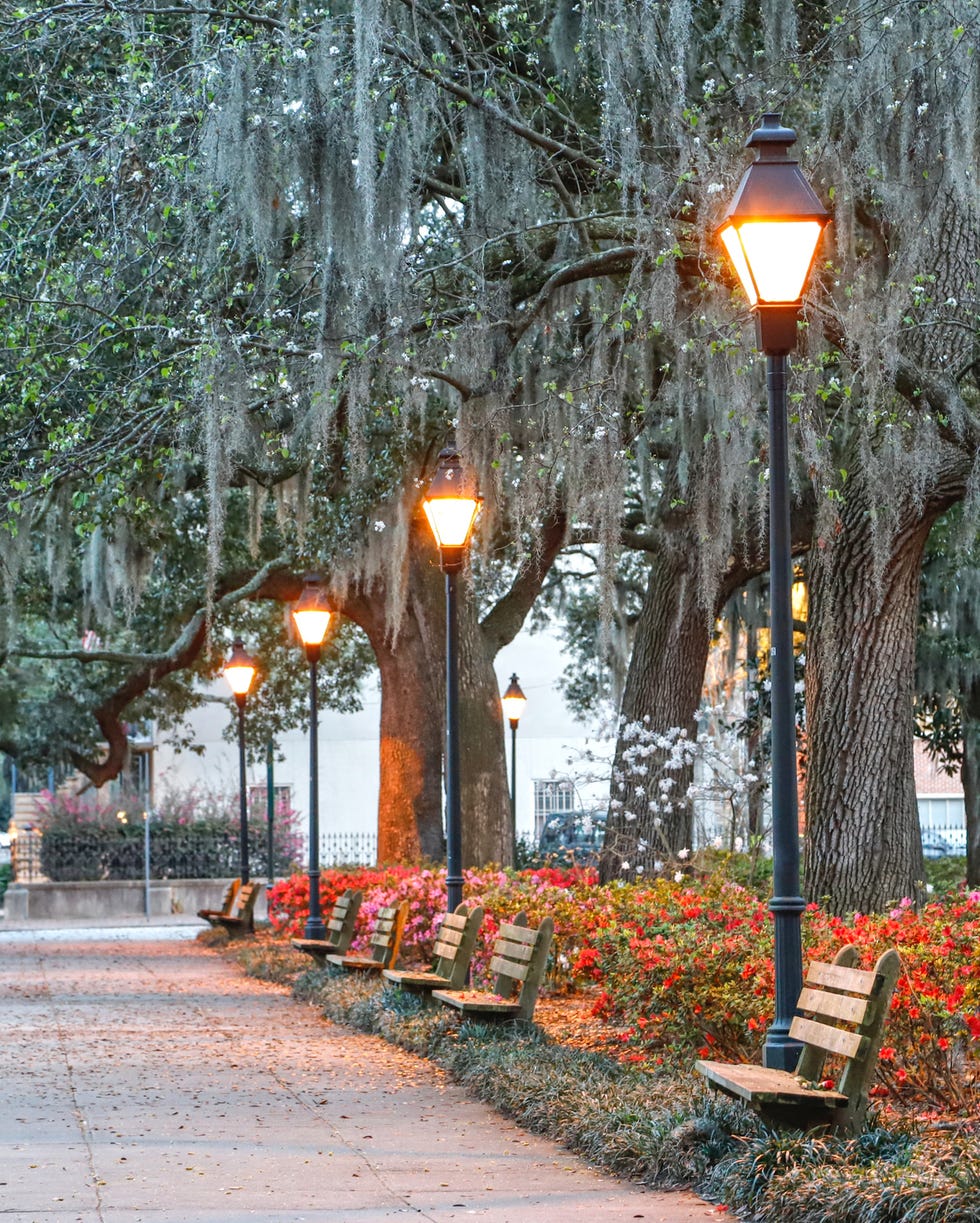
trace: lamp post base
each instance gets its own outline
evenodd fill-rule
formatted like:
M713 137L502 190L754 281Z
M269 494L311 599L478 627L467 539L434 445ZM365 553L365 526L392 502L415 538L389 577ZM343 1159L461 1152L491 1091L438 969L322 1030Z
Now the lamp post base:
M326 927L323 921L320 906L319 885L320 875L318 871L309 873L309 894L310 898L308 918L304 927L304 938L309 939L324 940L327 934Z

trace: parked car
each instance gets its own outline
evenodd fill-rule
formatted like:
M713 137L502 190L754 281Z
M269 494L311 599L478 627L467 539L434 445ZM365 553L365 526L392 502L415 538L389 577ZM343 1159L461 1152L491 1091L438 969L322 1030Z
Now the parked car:
M927 859L936 859L951 856L954 851L949 842L943 837L936 833L926 832L922 837L923 856Z
M580 811L564 812L553 815L546 823L539 838L538 848L541 855L570 858L577 864L596 864L604 841L606 826L606 811L599 810L588 812Z

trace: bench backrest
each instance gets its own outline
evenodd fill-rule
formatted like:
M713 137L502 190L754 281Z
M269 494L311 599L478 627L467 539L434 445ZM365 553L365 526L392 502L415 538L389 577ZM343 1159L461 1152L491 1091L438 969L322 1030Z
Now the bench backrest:
M375 923L369 939L369 951L372 959L385 967L394 967L400 953L400 947L408 911L408 900L403 900L399 905L381 907L377 913Z
M850 945L841 948L832 964L815 962L810 964L797 1006L800 1013L792 1022L789 1034L804 1044L796 1070L797 1077L817 1083L824 1078L824 1065L828 1055L844 1059L836 1090L848 1097L848 1115L856 1120L867 1107L867 1090L875 1070L883 1035L883 1027L900 969L899 954L893 949L884 953L871 971L853 968L858 959L857 948Z
M460 904L453 913L445 914L434 947L433 971L447 980L449 989L460 989L465 986L467 974L484 914L482 907L467 908L466 904Z
M493 991L505 999L517 999L520 1009L517 1017L531 1020L537 996L546 968L553 936L553 918L545 917L537 929L528 929L526 914L522 911L515 918L513 923L502 923L493 947L490 969L496 976Z
M219 907L219 911L224 914L231 914L237 895L241 886L241 878L234 878L229 884L225 892Z
M363 894L360 890L348 889L337 898L326 924L326 940L334 947L336 954L345 954L348 950L353 938L356 917L361 905Z
M260 883L250 881L237 889L232 908L229 916L239 922L244 922L251 928L253 921L253 914L255 905L262 886Z

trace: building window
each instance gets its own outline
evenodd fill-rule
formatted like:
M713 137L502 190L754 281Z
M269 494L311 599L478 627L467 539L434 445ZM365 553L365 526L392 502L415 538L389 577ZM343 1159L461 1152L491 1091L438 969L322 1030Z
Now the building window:
M570 779L534 780L534 820L535 838L539 839L546 823L553 815L571 812L575 809L575 785Z
M252 816L265 815L267 808L267 787L263 785L249 785L248 790L249 809ZM275 812L291 809L291 786L287 784L274 784L273 791Z
M963 855L966 851L965 805L963 796L947 796L924 797L920 796L917 800L920 825L924 843L929 834L937 835L948 845L952 852Z

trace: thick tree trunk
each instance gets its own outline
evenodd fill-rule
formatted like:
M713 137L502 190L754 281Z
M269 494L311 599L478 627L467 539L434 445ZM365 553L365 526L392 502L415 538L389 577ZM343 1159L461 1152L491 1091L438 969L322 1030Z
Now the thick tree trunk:
M407 607L396 638L391 639L386 612L386 591L378 582L368 591L349 592L342 609L363 628L369 638L379 667L381 699L379 738L380 782L378 805L378 860L382 863L415 863L427 859L439 862L445 855L442 809L442 718L440 710L444 689L440 669L432 664L432 622L439 606L439 574L431 572L428 560L413 543L409 553Z
M441 773L442 745L438 731L442 721L432 713L439 698L438 688L429 681L429 659L413 623L406 623L394 648L385 645L376 650L381 682L380 755L380 781L378 809L378 859L380 863L417 863L421 860L440 861L444 856Z
M980 888L980 680L974 680L965 697L961 711L963 738L963 754L961 768L961 777L964 793L965 821L967 845L967 885L972 888Z
M922 552L933 518L909 515L909 524L895 535L884 571L876 574L874 550L874 518L864 497L857 493L844 508L839 535L811 549L808 562L809 608L807 639L806 694L808 737L805 886L808 898L836 913L880 911L904 897L916 897L924 872L913 772L913 704L918 591Z
M505 738L499 687L493 664L496 651L488 642L481 629L473 599L467 596L466 584L461 583L459 627L460 659L460 709L462 848L464 865L512 864L514 851L509 792L504 745Z
M459 696L460 796L462 831L461 848L463 867L511 862L512 846L502 720L497 679L492 665L496 651L482 634L471 586L465 572L457 576L457 620ZM440 780L445 742L446 686L446 620L445 583L431 539L420 537L427 527L420 527L411 553L413 597L409 609L425 645L431 699L416 716L419 732L428 734L436 745L436 780Z
M656 744L665 736L675 739L681 730L692 743L696 736L695 714L700 701L710 641L710 612L700 600L689 559L668 547L653 556L643 604L637 625L621 710L622 723L615 756L606 836L600 866L602 881L653 873L656 863L692 845L692 810L686 794L692 776L690 767L664 770L670 750Z

